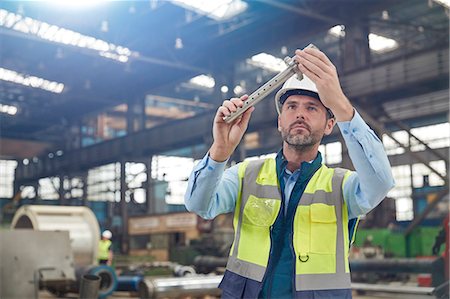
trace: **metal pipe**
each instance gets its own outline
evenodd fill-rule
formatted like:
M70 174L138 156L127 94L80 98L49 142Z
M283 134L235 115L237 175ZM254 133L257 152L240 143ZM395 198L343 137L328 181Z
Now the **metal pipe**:
M139 294L141 298L149 299L166 298L178 298L190 296L203 296L207 295L216 296L220 296L221 292L218 286L223 277L222 275L216 276L203 276L184 277L176 278L147 278L143 280L146 287L144 292Z
M371 291L376 292L397 293L408 294L427 295L431 295L435 289L432 287L421 287L409 286L389 285L377 284L357 283L352 283L352 289L356 290Z
M83 275L81 279L80 286L79 299L97 299L99 295L100 284L101 280L99 276L98 275L86 274L88 275Z
M428 260L410 259L402 258L404 259L378 259L356 260L350 261L350 268L352 272L372 272L395 273L433 273L439 265L443 263L439 261L439 259Z

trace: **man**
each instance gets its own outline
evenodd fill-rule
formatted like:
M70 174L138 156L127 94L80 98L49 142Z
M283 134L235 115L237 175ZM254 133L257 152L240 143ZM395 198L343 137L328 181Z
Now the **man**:
M111 247L112 243L111 241L112 235L111 231L107 230L103 231L101 240L99 242L98 252L98 256L99 264L107 265L110 266L112 265L113 255L112 249Z
M221 213L234 212L235 236L225 274L220 286L223 298L351 298L351 290L348 257L349 245L357 217L365 214L379 204L394 184L389 162L380 141L355 110L342 91L335 67L324 53L316 49L296 50L295 59L301 72L306 76L300 81L293 77L286 82L275 98L278 114L278 129L283 140L283 145L276 158L242 162L224 171L226 162L241 140L245 132L254 107L247 110L240 119L227 125L222 118L242 106L247 96L224 101L215 116L213 127L213 143L208 153L191 174L185 199L186 208L205 218L212 218ZM342 169L331 169L322 164L322 159L318 149L322 137L331 133L336 121L341 130L356 172Z

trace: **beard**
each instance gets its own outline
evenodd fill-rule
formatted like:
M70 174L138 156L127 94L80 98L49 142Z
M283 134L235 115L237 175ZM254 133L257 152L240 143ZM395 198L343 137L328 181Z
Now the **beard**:
M300 121L296 121L290 125L287 129L281 127L281 134L283 141L287 143L288 145L296 150L303 150L307 148L311 148L312 147L321 141L324 132L319 130L313 131L309 125L304 122ZM293 126L300 125L304 126L304 132L297 132L297 128L293 130Z

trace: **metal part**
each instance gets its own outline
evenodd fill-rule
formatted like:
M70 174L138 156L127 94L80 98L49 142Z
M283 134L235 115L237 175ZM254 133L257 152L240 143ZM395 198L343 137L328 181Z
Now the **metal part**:
M75 272L73 268L73 259L70 245L69 234L66 232L45 232L29 230L12 230L10 231L0 231L0 298L17 299L30 298L36 298L37 291L42 288L52 290L52 286L58 286L63 293L76 281Z
M389 293L413 294L420 295L431 295L435 289L432 287L422 287L408 286L377 284L356 283L352 283L352 289L357 290L369 291Z
M218 286L223 276L200 276L177 278L147 278L143 281L146 286L145 292L140 293L140 298L150 299L163 298L184 298L190 296L203 296L207 295L216 296L220 296L221 292Z
M31 229L39 231L69 231L70 241L74 258L74 264L77 266L85 266L97 264L97 258L98 244L100 233L98 223L93 212L88 207L60 206L28 205L20 207L14 216L11 226L14 229Z
M99 276L95 275L87 274L88 275L83 275L81 279L79 295L79 299L97 299L99 295L100 282L101 280Z
M292 75L297 74L299 80L303 79L303 74L299 70L296 63L293 58L287 57L286 56L285 61L287 68L273 77L273 78L268 81L251 94L248 97L243 106L239 108L228 116L223 117L223 119L226 123L230 123L235 120L245 112L249 108L255 105L266 97L285 82L288 78L289 79ZM310 43L306 48L318 48Z
M193 263L198 273L209 273L215 270L216 268L221 267L225 267L227 263L228 259L228 257L223 257L209 256L203 255L205 256L198 256L195 258Z
M432 273L432 286L436 287L445 282L444 267L444 261L442 257L431 259L432 260L426 259L402 258L398 259L376 259L356 260L350 261L350 268L352 273L359 272L368 272L391 273L395 274L400 273Z
M112 294L116 290L117 286L117 277L113 268L105 265L101 265L99 266L94 266L77 268L76 271L77 280L81 281L83 276L87 275L91 275L98 276L100 279L99 289L98 294L98 298L106 298ZM79 284L77 284L73 290L76 292L80 291L79 288Z

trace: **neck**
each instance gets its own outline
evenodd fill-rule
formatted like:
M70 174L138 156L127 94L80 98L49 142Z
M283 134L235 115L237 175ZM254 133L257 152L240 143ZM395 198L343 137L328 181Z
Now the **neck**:
M299 168L302 162L308 162L314 160L317 156L319 144L317 144L310 146L298 147L294 147L284 142L283 145L283 153L285 158L288 162L287 168L292 172Z

